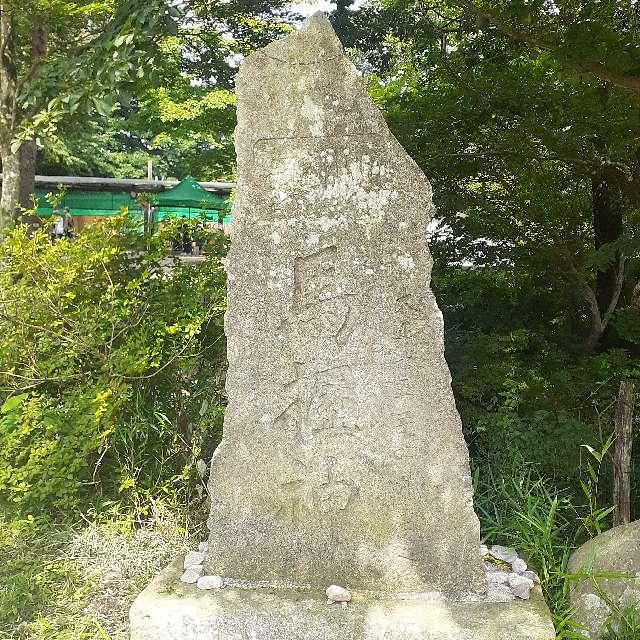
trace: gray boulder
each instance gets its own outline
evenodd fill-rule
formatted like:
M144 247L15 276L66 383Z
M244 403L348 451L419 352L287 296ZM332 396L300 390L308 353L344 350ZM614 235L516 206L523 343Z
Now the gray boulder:
M583 634L591 640L598 640L602 636L603 626L612 611L606 601L612 602L616 607L624 607L632 603L640 604L640 520L614 528L588 541L571 556L568 569L571 574L584 576L575 585L570 594L572 604L575 608L574 620L586 628ZM599 574L613 574L620 574L615 577L598 577Z

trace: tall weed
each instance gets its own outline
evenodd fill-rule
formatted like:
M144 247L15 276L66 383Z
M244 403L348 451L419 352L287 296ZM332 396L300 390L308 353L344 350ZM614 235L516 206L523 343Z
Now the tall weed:
M585 640L579 629L572 620L568 596L567 565L578 534L574 508L566 495L559 495L549 480L540 475L535 467L523 465L519 470L516 465L507 475L498 475L490 469L482 476L476 471L475 484L476 488L475 505L481 524L483 538L488 543L505 544L516 549L538 576L546 600L553 614L558 640Z

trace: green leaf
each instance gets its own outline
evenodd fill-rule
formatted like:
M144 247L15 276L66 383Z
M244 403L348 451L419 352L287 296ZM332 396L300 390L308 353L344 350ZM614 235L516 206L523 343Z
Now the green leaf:
M111 99L103 98L91 98L94 104L98 113L103 116L107 116L111 115L114 107L114 103Z
M593 447L589 446L590 445L583 444L582 447L586 448L589 452L598 462L602 462L602 457L600 453L596 451Z
M170 35L176 35L178 32L178 23L168 16L165 20L165 31Z
M0 413L5 415L13 411L21 405L28 396L27 392L13 396L10 396L3 404L0 408Z
M599 522L612 512L616 508L613 506L610 507L597 512L595 515L595 519L598 523Z

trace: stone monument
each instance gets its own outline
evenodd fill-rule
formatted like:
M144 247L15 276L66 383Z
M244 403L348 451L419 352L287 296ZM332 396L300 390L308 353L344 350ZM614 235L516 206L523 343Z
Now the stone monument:
M442 318L429 285L432 262L424 236L433 211L430 186L424 175L388 130L325 17L316 14L300 30L248 57L237 76L238 122L236 133L238 176L231 249L228 259L228 309L225 319L229 363L224 438L213 459L209 486L211 495L210 538L182 577L202 587L181 583L181 559L160 575L135 602L131 614L133 640L188 639L286 640L551 639L555 636L539 589L525 602L489 594L474 510L468 456L444 358ZM342 608L327 604L325 590L331 599L344 601Z

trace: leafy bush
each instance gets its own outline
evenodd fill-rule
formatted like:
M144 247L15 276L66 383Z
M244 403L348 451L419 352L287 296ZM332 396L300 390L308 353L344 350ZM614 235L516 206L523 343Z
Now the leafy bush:
M606 444L613 430L617 394L620 380L637 377L637 361L623 349L610 349L601 353L585 352L582 338L566 316L565 301L552 295L550 289L539 282L539 275L510 267L442 268L434 273L433 285L445 320L446 357L451 370L453 387L471 457L476 466L509 470L518 459L534 465L575 503L583 499L582 482L588 482L589 473L584 463L590 456L581 445L588 444L598 451ZM599 479L601 496L612 495L612 465L607 458ZM638 484L638 451L634 450L633 484ZM632 512L640 508L639 493L633 492Z
M86 228L74 242L50 241L46 228L29 235L25 226L9 230L0 248L0 290L0 403L0 505L20 513L63 512L90 500L125 502L143 514L153 494L202 490L203 460L208 460L221 435L225 349L223 326L225 276L219 259L227 244L218 232L208 234L208 247L215 247L214 253L195 265L168 258L167 236L160 232L143 251L141 236L125 215Z

